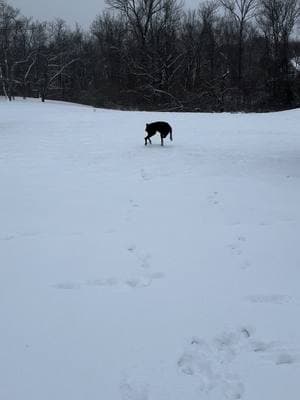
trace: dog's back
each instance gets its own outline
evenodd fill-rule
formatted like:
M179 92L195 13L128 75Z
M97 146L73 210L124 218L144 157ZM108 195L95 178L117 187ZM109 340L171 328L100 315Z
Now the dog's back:
M162 137L166 137L169 133L173 132L171 126L166 122L162 121L159 121L148 124L147 123L146 130L150 135L154 135L157 132L161 133L164 136Z

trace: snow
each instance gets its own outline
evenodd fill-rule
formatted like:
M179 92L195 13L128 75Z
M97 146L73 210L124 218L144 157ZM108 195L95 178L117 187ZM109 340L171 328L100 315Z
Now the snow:
M263 114L210 114L122 112L56 102L43 103L33 100L7 102L2 99L0 103L0 305L0 400L97 400L149 400L296 399L300 391L300 331L299 327L300 235L300 110ZM163 148L157 135L151 145L144 147L145 123L164 119L172 125L174 142L166 140Z
M300 61L298 57L295 57L291 59L291 63L294 68L297 72L300 72Z

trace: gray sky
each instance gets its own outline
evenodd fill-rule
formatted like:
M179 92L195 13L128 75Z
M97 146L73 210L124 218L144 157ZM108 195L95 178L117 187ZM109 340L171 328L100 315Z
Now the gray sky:
M71 26L77 22L84 28L88 28L92 21L95 19L96 15L100 14L105 7L105 0L8 0L8 3L13 6L20 9L22 14L28 17L32 16L34 19L43 20L50 20L58 17L63 19ZM191 8L196 6L203 0L185 0L186 5Z

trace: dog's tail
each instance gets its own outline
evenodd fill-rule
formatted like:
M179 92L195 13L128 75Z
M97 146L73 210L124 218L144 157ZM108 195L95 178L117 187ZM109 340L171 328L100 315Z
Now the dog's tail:
M173 141L172 132L172 128L170 125L170 140Z

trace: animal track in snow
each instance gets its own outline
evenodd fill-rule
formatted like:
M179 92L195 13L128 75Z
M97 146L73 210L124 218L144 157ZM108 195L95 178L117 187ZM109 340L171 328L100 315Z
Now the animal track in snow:
M116 278L112 277L106 279L102 279L90 280L86 282L86 285L91 286L116 286L119 282L120 281Z
M296 361L297 361L295 357L288 353L281 353L277 356L276 361L276 363L277 365L292 364Z
M147 254L145 255L143 255L139 257L140 263L140 267L145 269L150 268L150 262L149 262L151 258L151 255Z
M133 382L126 379L119 385L122 400L148 400L149 396L148 394L149 390L147 385L142 383Z
M222 390L228 399L240 399L244 391L243 383L239 380L239 377L230 372L230 363L236 355L234 346L238 340L235 334L225 334L216 338L212 344L197 338L192 339L179 359L177 364L181 372L187 375L193 375L197 377L199 387L201 391L208 393L214 390Z
M150 175L143 169L141 169L140 172L140 174L143 180L146 181L151 179Z
M16 237L13 235L4 235L6 236L2 236L0 237L0 241L9 241L14 239Z
M138 263L138 266L142 269L146 271L141 274L139 273L128 279L125 282L127 285L133 288L137 288L150 286L155 279L160 279L164 277L164 274L160 272L150 272L151 266L150 259L151 261L151 255L147 253L140 253L137 249L135 244L130 244L126 249L133 255L135 259Z
M135 273L128 274L128 276L122 277L114 277L91 279L83 283L63 282L52 285L55 289L76 289L83 286L103 288L108 287L128 287L134 289L144 288L148 287L153 284L153 281L158 280L164 278L164 274L159 271L151 271L151 267L150 263L151 255L149 254L139 254L136 249L136 244L129 244L127 250L136 258L139 267L139 271Z
M133 252L136 250L136 246L133 244L132 244L128 246L127 249L128 251Z
M261 359L265 361L270 362L279 366L283 366L292 364L296 363L300 361L299 355L299 351L294 349L288 348L287 346L277 342L252 341L250 344L251 350L258 354Z
M89 280L82 284L70 282L60 282L51 286L57 289L78 289L84 286L91 287L96 287L100 288L109 287L123 287L121 286L129 287L133 289L144 288L150 286L154 280L160 279L164 277L163 273L159 272L153 272L153 273L138 275L133 275L127 278L120 279L113 277Z
M62 290L67 290L78 289L80 288L80 284L71 282L63 282L56 284L52 285L54 288Z
M231 250L234 255L241 255L243 253L242 248L243 243L246 242L246 238L243 236L238 236L236 241L228 246Z
M127 285L133 288L138 288L150 286L152 284L153 280L160 279L164 277L164 274L160 272L153 272L155 273L145 274L140 276L132 277L124 281L126 285Z
M221 385L221 389L227 399L241 399L243 396L245 391L244 384L239 380L238 376L236 376L232 374L225 374L225 378Z
M139 204L133 200L131 198L130 203L130 205L134 208L138 208L139 206Z
M248 301L253 303L257 303L276 304L285 304L290 303L293 301L292 297L286 295L280 294L269 294L267 295L250 295L245 298Z
M160 272L154 272L147 275L152 279L159 279L164 278L165 274L164 276L164 273Z
M219 192L215 191L210 195L209 194L208 199L211 204L217 205L219 204L218 193Z
M7 234L3 236L0 236L0 241L9 241L15 239L21 238L25 238L27 237L29 238L38 236L41 233L37 232L33 231L34 232L17 232L13 234Z
M246 237L239 235L236 240L236 241L228 245L229 249L230 249L233 256L240 256L243 254L244 250L243 248L246 241L247 241ZM241 264L241 268L244 269L246 269L250 267L251 263L246 259L244 259Z
M152 282L152 280L150 277L144 276L140 276L142 277L132 277L124 281L124 283L128 286L132 288L138 288L150 286Z
M200 390L207 393L216 390L221 391L229 400L240 399L243 397L245 390L244 385L237 373L233 370L234 360L239 357L241 353L256 353L262 359L270 361L278 366L287 365L294 363L299 359L294 355L295 351L288 350L285 346L281 346L277 343L271 342L270 343L255 339L253 329L245 327L235 332L225 332L217 336L210 342L197 338L193 338L188 344L182 354L179 358L177 364L180 371L187 376L194 376L197 380Z
M146 253L146 254L141 253L141 254L138 252L135 244L130 244L127 248L127 250L133 254L138 262L140 267L144 269L146 269L150 268L151 265L150 264L151 255Z
M130 206L125 217L126 222L127 221L130 221L131 219L135 209L139 208L139 204L133 200L131 198L129 201L129 206Z

